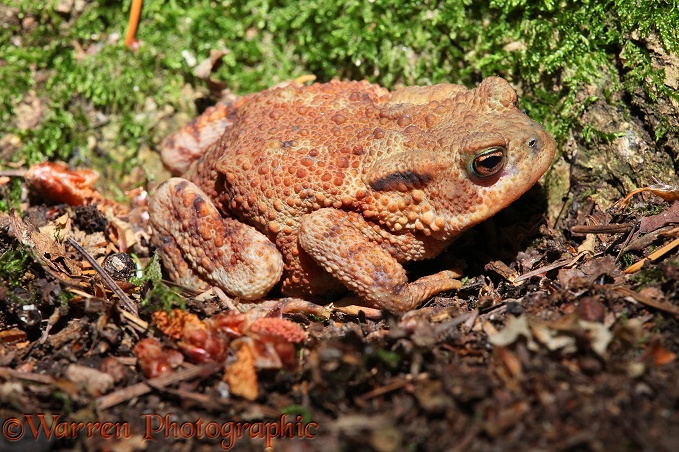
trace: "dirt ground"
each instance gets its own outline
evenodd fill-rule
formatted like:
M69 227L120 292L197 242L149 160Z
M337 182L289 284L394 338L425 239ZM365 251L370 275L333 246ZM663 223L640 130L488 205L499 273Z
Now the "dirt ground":
M143 219L144 203L137 196L127 208L86 190L83 207L44 202L44 188L34 185L20 216L3 214L0 218L0 253L3 262L20 259L12 275L4 274L0 288L0 409L2 450L216 450L260 450L271 444L277 450L676 450L679 445L679 268L676 247L632 273L623 273L628 266L676 239L679 203L665 193L668 202L649 192L635 195L628 206L601 211L593 200L562 213L565 227L553 230L544 218L544 196L537 187L499 215L473 229L436 260L408 267L412 277L463 264L467 278L461 290L435 297L418 310L402 315L315 308L298 300L278 299L259 307L257 316L272 319L271 326L304 333L301 340L255 329L262 322L251 316L218 314L234 302L218 295L177 291L185 309L198 317L168 316L150 290L161 282L121 283L127 276L113 273L123 294L114 292L70 240L78 243L96 260L133 247L143 265L149 261L148 228Z

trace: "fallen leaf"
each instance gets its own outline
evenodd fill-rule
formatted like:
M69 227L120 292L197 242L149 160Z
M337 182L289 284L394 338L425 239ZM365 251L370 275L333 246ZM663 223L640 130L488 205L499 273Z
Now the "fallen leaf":
M113 388L114 382L113 377L108 374L89 367L76 364L70 364L66 370L65 375L66 378L75 384L86 388L89 393L96 397L97 397L108 392Z
M495 333L490 333L487 329L488 340L492 345L505 347L517 341L521 337L523 337L531 343L533 337L530 328L529 328L527 316L523 315L519 317L510 317L507 322L504 329Z
M64 164L49 162L43 162L31 166L26 175L26 180L33 190L40 194L43 197L58 203L65 203L71 205L83 205L86 201L101 197L93 188L93 185L99 177L98 173L90 169L85 169L71 170Z
M679 201L672 203L672 206L659 214L651 216L643 217L640 222L639 232L643 234L651 232L669 224L675 223L679 223Z
M504 329L499 332L493 332L489 329L485 328L490 343L495 346L505 347L516 342L521 336L526 339L529 350L537 350L540 345L551 351L559 351L564 354L571 354L578 350L578 338L585 338L593 351L603 357L614 335L601 323L582 320L572 316L564 317L558 321L549 323L523 315L519 317L510 317Z
M236 359L228 363L225 369L224 379L229 385L230 389L233 394L244 398L248 400L255 400L258 395L258 383L255 365L254 364L255 359L250 347L244 342L239 344L234 344Z
M582 320L578 320L578 325L587 333L592 350L600 356L604 357L608 346L613 338L613 333L601 323Z
M159 341L154 338L145 338L138 342L133 351L138 360L138 363L143 373L146 378L155 378L173 373L173 368L180 364L183 360L181 353L176 350L166 347L162 347Z
M64 246L56 241L52 236L42 233L29 225L22 219L13 214L9 214L9 234L15 238L24 246L31 250L39 261L44 265L49 267L55 271L71 276L78 276L83 273L75 261L66 256Z
M534 335L536 340L551 351L561 350L562 353L567 354L574 353L577 349L575 337L570 335L562 334L565 332L551 328L544 324L535 322L530 325L530 328Z
M670 351L663 346L658 339L651 341L650 345L647 348L641 360L645 362L650 362L656 366L660 366L671 363L676 360L677 356L676 354Z

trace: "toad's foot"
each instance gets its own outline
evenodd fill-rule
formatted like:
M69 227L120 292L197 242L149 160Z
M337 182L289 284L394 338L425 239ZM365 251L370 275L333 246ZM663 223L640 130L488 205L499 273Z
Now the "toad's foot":
M457 274L451 271L443 271L408 283L406 273L401 264L378 243L368 238L362 231L370 228L361 216L338 210L325 208L316 211L305 217L300 226L299 238L302 248L318 262L324 269L332 274L372 307L394 311L405 311L413 309L430 297L440 292L460 288L462 284L455 278Z
M154 230L153 242L160 251L163 262L172 279L184 285L205 288L207 281L225 290L229 295L251 300L261 298L279 281L283 268L282 256L273 243L252 227L231 218L223 217L204 192L191 182L180 178L172 178L160 186L151 200L149 208L150 222Z

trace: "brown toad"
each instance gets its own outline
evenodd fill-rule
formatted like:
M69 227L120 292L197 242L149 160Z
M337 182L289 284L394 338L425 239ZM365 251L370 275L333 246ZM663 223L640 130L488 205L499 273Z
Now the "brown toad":
M218 105L169 138L163 151L164 162L176 175L187 171L182 178L172 178L158 188L149 205L155 244L161 251L164 264L174 281L193 287L219 286L229 294L246 299L260 299L280 281L282 294L327 301L349 288L368 306L396 311L412 310L433 294L460 286L449 270L409 282L401 263L435 257L463 231L497 213L530 188L547 169L555 153L555 142L543 128L516 108L516 94L506 81L492 76L472 90L451 83L425 87L407 87L392 92L367 82L335 82L302 86L295 83L238 98L229 105Z

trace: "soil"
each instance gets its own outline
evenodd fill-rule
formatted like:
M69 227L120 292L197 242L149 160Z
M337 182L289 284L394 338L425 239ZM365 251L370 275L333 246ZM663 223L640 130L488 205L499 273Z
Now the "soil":
M116 251L135 251L144 263L150 256L144 222L137 219L143 203L111 213L114 203L90 196L81 207L26 201L23 218L4 214L0 219L0 255L27 249L24 268L0 286L0 416L4 419L1 450L141 450L152 446L165 450L262 449L269 441L278 450L361 450L618 449L675 450L679 444L679 297L679 268L676 248L632 274L622 273L628 265L676 238L679 203L647 193L634 196L627 207L601 211L592 199L563 215L564 228L551 229L544 216L544 196L537 187L502 213L467 234L438 259L409 267L412 276L463 264L468 278L461 290L433 298L420 309L403 315L332 312L308 314L290 309L285 300L272 302L261 316L290 319L306 331L306 337L277 368L257 369L253 377L242 376L246 392L229 383L229 366L242 361L234 337L248 337L246 326L232 336L215 329L226 350L217 363L194 351L207 351L206 342L194 342L162 325L152 313L163 308L141 305L151 283L138 286L119 283L139 313L130 315L99 274L66 239L74 239L99 261ZM198 319L213 319L223 308L223 299L183 291L181 297ZM157 338L161 357L134 349L144 338ZM136 238L134 246L123 247L125 233ZM130 263L125 260L107 265L124 269ZM250 335L264 344L271 338ZM23 430L20 441L10 439Z

